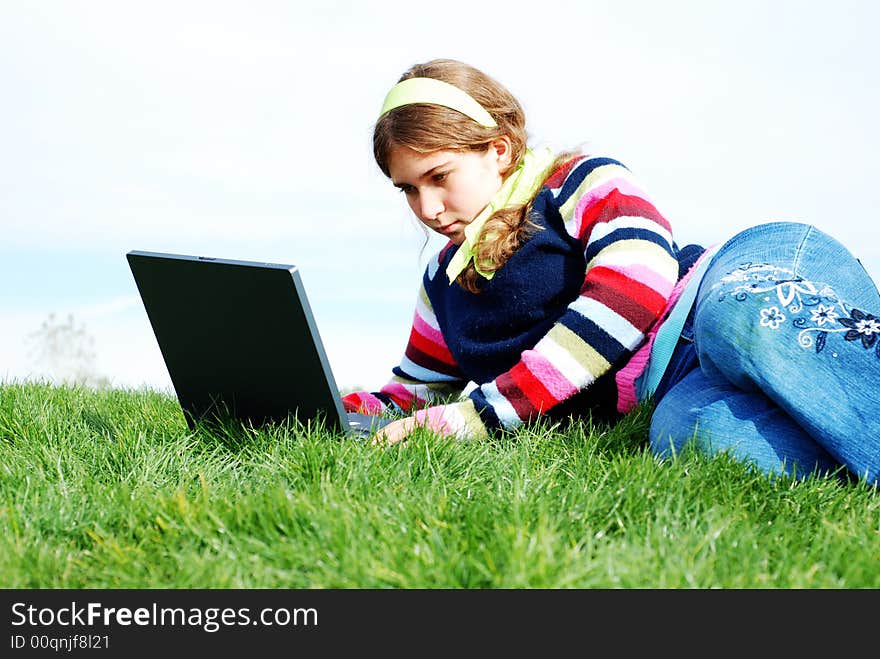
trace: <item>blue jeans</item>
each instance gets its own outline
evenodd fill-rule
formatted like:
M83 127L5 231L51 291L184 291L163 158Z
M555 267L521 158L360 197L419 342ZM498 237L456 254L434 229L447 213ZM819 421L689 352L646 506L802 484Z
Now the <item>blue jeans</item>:
M863 267L843 245L814 227L798 223L774 222L749 228L727 241L713 258L700 286L693 311L693 345L689 357L695 368L677 368L678 377L657 401L649 430L652 450L663 456L682 449L689 441L707 453L726 452L738 459L752 463L764 472L803 476L816 472L847 471L876 485L880 476L880 292ZM687 360L689 350L682 350L674 359Z

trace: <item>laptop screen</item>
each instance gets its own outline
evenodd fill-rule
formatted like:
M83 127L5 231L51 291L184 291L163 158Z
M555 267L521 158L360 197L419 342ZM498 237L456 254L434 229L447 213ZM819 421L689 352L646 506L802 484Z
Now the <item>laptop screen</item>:
M320 419L328 430L347 430L346 415L296 266L152 252L135 251L126 253L128 261L186 420L191 429L200 420L233 418L250 424L281 423L293 416L303 424Z

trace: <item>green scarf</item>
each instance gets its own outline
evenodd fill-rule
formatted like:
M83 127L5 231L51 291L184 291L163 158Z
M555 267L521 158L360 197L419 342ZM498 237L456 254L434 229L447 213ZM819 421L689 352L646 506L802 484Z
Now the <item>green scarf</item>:
M489 203L472 222L464 228L465 239L453 256L445 272L451 285L470 261L474 261L476 272L488 280L494 276L494 270L485 271L476 260L476 246L486 222L496 211L506 208L521 206L529 202L534 196L548 175L555 156L551 149L547 148L536 154L528 147L517 167L508 177ZM485 238L491 240L491 235Z

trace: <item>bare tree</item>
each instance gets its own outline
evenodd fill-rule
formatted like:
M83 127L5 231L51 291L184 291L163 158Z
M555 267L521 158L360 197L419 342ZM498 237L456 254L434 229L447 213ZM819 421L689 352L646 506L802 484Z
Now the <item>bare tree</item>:
M29 356L39 366L47 372L52 380L57 383L68 383L99 387L107 386L109 382L107 378L99 375L95 369L96 355L93 338L82 325L77 326L72 314L68 314L66 320L58 320L53 311L41 325L40 329L30 334L28 340L30 345Z

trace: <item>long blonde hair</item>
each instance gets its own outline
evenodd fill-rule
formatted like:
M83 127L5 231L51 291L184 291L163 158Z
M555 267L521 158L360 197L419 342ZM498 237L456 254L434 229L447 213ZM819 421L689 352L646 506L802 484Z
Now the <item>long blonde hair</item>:
M516 170L528 145L524 111L516 98L502 85L481 71L460 61L449 59L436 59L409 67L398 82L415 77L434 78L450 84L466 92L488 111L497 123L497 127L487 128L459 112L439 105L417 103L398 107L383 115L375 124L373 134L374 157L381 171L390 178L389 157L392 149L398 146L407 147L419 153L429 153L440 150L485 151L495 139L507 135L511 144L511 164L504 176ZM476 256L484 270L494 271L501 267L537 228L529 219L531 200L525 205L497 210L485 224L476 247ZM470 292L479 292L480 277L471 261L456 281ZM568 153L559 155L551 168L552 172L575 154ZM485 236L492 236L492 241L485 240Z

